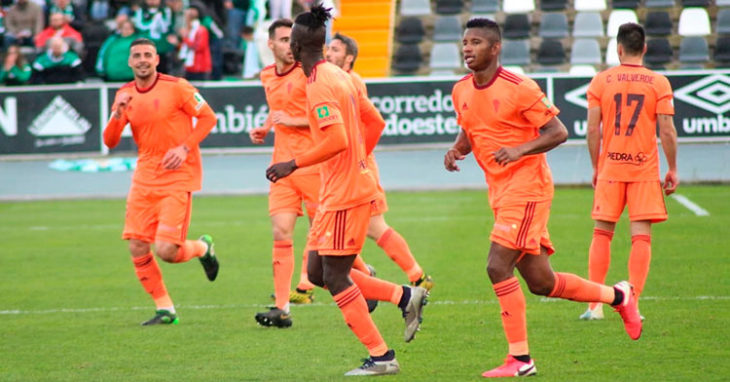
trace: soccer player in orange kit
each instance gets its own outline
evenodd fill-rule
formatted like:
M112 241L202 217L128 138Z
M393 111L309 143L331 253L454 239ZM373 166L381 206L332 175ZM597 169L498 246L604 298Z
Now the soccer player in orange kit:
M375 241L385 252L402 270L407 276L411 285L423 287L430 291L433 286L433 281L431 276L425 273L412 254L407 242L399 233L389 226L385 220L384 215L388 208L385 192L379 181L379 172L374 153L370 153L367 158L368 167L376 182L378 195L372 209L368 230L368 237ZM357 43L349 37L336 32L328 46L326 56L327 61L338 66L350 75L354 84L367 99L367 88L361 77L352 69L357 57L358 49ZM372 130L367 127L373 124L382 123L382 117L377 113L378 121L362 121L363 134L367 134Z
M305 204L310 223L316 211L320 184L319 170L317 166L311 166L279 182L270 184L269 201L269 211L274 239L272 255L275 306L267 312L256 313L255 319L260 325L284 328L292 325L290 314L289 303L311 303L313 299L313 291L314 285L309 282L306 275L308 248L305 248L301 267L300 280L295 290L290 293L291 281L294 269L293 234L297 218L303 214L301 203ZM292 158L310 149L313 145L306 112L306 78L300 64L294 60L289 45L292 21L287 19L280 19L273 22L269 28L269 36L268 45L274 56L275 63L263 69L260 76L265 92L270 114L263 126L251 130L250 137L253 143L262 144L271 127L275 129L275 137L272 163Z
M672 89L667 78L642 66L643 56L646 51L644 28L637 23L627 23L620 26L617 36L617 47L620 65L602 72L594 77L587 91L588 109L588 124L587 141L594 171L593 182L595 192L592 217L595 221L594 231L589 253L589 280L604 283L610 262L610 246L616 223L627 205L629 210L630 229L632 242L628 265L629 281L633 286L638 300L647 279L651 258L651 225L666 220L667 216L659 175L659 161L655 130L659 126L659 136L669 168L665 177L664 192L668 195L674 192L679 183L676 161L677 149L677 136L672 117L674 113ZM586 320L603 319L602 304L593 302L580 318Z
M140 38L131 43L128 65L133 69L135 79L118 89L112 109L112 113L103 134L104 143L112 149L119 143L124 126L129 122L138 150L138 159L127 201L125 224L122 237L129 241L129 248L137 276L144 288L154 300L157 309L154 317L142 323L142 325L177 324L179 320L172 301L163 282L160 269L151 250L151 245L154 241L155 252L162 260L174 263L186 262L194 258L199 259L209 280L213 281L217 276L219 265L210 235L204 235L198 240L186 240L192 206L192 192L201 189L202 171L199 144L216 124L216 115L195 88L183 79L158 73L156 69L159 59L155 45L151 40ZM197 118L197 123L193 127L192 118Z
M619 313L629 336L636 341L641 335L642 325L631 285L627 282L621 282L612 287L588 281L573 274L553 272L548 258L554 251L547 229L547 225L553 193L553 184L545 153L566 140L568 131L557 117L558 111L532 79L505 70L500 66L501 32L498 24L489 19L475 18L467 22L462 42L465 63L472 72L455 84L452 93L453 103L461 129L452 148L445 155L444 164L447 171L459 171L457 162L473 151L477 162L484 171L488 186L489 202L496 219L490 236L491 244L487 261L487 272L500 305L502 322L509 347L504 364L483 373L483 377L510 377L534 375L537 370L528 348L525 298L514 272L516 267L533 294L586 302L598 301L611 304Z
M402 310L406 325L404 336L406 342L412 340L418 328L427 291L421 287L399 286L373 277L351 268L365 241L372 203L377 195L376 184L367 167L366 158L377 143L377 139L365 139L359 127L360 113L378 113L371 104L363 102L364 95L357 91L346 72L324 60L325 24L330 17L328 11L320 5L314 5L310 11L297 15L291 36L291 48L295 59L300 62L307 77L307 113L315 146L307 152L287 161L273 164L266 171L267 178L273 182L281 181L298 169L319 164L322 183L319 198L319 207L310 230L308 272L309 280L316 285L327 288L340 309L348 326L368 350L370 356L361 367L349 371L346 375L378 375L399 373L399 367L394 351L388 347L368 313L366 298L393 302ZM370 137L379 137L379 133Z

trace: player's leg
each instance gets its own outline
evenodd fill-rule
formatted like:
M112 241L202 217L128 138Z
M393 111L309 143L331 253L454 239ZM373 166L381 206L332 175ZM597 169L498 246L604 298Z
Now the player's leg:
M638 299L643 291L648 276L652 254L651 247L651 221L647 220L631 221L630 227L632 244L628 264L629 281L634 287L635 293Z
M132 185L127 198L125 223L122 238L128 240L128 246L137 277L144 289L152 298L156 306L156 313L153 318L141 324L145 325L177 323L174 306L165 286L159 266L152 252L150 243L153 242L158 221L159 201L159 195L152 190Z
M300 198L303 202L305 206L309 221L309 227L312 226L313 219L318 208L318 197L320 186L320 178L318 173L297 176L291 178L293 183L296 188ZM312 249L305 245L302 255L302 259L299 276L299 281L296 287L290 294L290 303L306 304L314 301L314 284L309 281L307 275L307 269L308 255Z
M395 374L400 370L394 351L389 349L368 312L366 301L357 285L349 277L351 267L356 255L341 256L322 256L323 279L341 312L348 326L369 352L369 359L360 367L352 370L345 375L368 375Z
M218 276L219 264L214 249L213 241L210 235L204 235L196 240L186 240L192 209L192 196L190 192L180 191L169 191L160 199L159 222L155 236L155 252L162 260L172 263L181 263L186 262L194 258L198 258L205 271L207 277L211 282Z
M595 221L593 234L589 252L588 272L589 280L603 284L609 269L611 254L610 247L616 223L620 217L626 203L626 182L617 182L597 181L592 212L592 217ZM599 303L590 303L587 309L579 318L585 320L603 319L603 306Z
M411 285L423 287L429 291L433 286L433 282L430 276L426 275L414 257L406 240L395 230L386 223L384 216L384 212L387 208L384 195L373 201L373 210L369 222L368 231L367 236L375 241L383 250L403 271L407 276Z

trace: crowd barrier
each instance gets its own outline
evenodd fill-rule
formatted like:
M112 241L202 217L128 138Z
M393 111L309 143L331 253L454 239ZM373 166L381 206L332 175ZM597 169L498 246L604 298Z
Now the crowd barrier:
M110 106L120 85L99 83L61 86L15 87L0 88L0 156L12 156L79 153L104 154L108 153L101 140L101 133L108 117ZM460 77L409 77L373 80L367 81L370 98L382 114L387 124L379 145L414 145L452 142L459 129L454 112L450 94L452 86ZM666 73L674 90L675 123L680 141L730 141L730 117L726 115L730 107L730 71L686 71ZM196 83L203 96L214 109L218 117L217 126L201 145L203 149L228 149L245 151L254 147L248 137L248 130L262 124L268 113L263 89L257 81L208 83ZM561 111L559 116L569 130L569 141L584 142L586 130L586 90L592 78L576 77L563 74L535 74L529 76L536 80L549 97ZM128 127L121 142L112 152L134 150L134 145ZM270 147L273 141L270 134L264 147Z

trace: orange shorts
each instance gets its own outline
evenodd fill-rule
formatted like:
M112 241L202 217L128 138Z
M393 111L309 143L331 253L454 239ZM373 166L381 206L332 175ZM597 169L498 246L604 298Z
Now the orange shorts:
M344 210L330 211L318 211L310 228L308 240L308 247L319 252L323 256L346 256L360 253L366 239L371 210L371 202Z
M292 175L270 184L269 201L269 215L272 216L281 213L296 213L298 217L303 215L302 202L305 206L309 217L313 217L317 209L320 184L320 175L316 173L301 175Z
M137 239L149 243L160 240L180 245L185 242L191 214L192 204L192 194L188 191L163 190L132 185L127 198L125 224L122 236L123 239Z
M376 197L371 203L371 211L370 216L376 216L385 214L388 210L388 206L385 194L384 192L379 192Z
M490 236L490 240L508 248L523 251L529 254L537 255L541 253L541 247L545 247L550 255L555 252L554 248L549 236L547 225L549 219L551 200L536 202L525 202L494 208L495 222Z
M628 205L630 221L636 221L649 220L654 223L665 221L668 217L663 196L660 181L629 182L598 180L595 189L592 216L593 220L601 220L611 222L617 222L622 214L624 207Z

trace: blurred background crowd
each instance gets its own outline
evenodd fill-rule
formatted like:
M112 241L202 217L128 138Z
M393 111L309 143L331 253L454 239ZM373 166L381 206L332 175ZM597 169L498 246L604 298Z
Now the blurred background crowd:
M136 38L145 37L155 41L160 57L159 71L193 80L235 80L256 78L262 68L274 61L266 45L268 24L279 18L290 18L297 13L310 7L315 0L2 0L0 11L0 39L2 43L3 66L0 70L0 84L6 85L49 84L110 81L125 82L134 79L127 62L130 43ZM324 0L325 5L337 12L335 0Z

